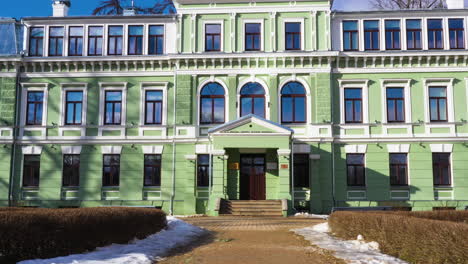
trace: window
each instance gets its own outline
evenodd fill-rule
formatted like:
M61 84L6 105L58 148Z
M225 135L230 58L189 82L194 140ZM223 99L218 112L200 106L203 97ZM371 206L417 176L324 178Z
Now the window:
M248 51L260 51L261 49L261 23L246 23L245 26L245 50Z
M30 29L29 50L29 56L43 56L43 50L44 32L44 28L40 27L33 27Z
M301 83L297 82L290 82L283 87L281 91L281 119L282 123L305 123L307 114L306 113L306 93L305 89Z
M387 104L387 122L405 122L405 107L404 88L387 88L386 90Z
M365 186L365 161L364 163L365 155L363 154L347 154L346 163L347 161L347 180L348 186Z
M23 168L23 187L39 187L40 171L40 155L24 155Z
M447 91L446 87L429 87L429 97L430 117L430 121L433 122L446 122L447 120Z
M79 185L80 171L80 155L64 155L63 158L63 187L78 187Z
M123 26L109 26L108 41L108 55L122 55L123 30Z
M65 106L66 104L65 115L65 125L81 125L82 123L82 118L83 96L83 92L81 91L67 91L66 94L66 99Z
M450 153L433 153L432 157L433 161L433 171L434 185L437 186L450 186L451 184L451 172L450 157Z
M49 32L49 56L62 56L63 54L63 48L64 28L62 27L50 27Z
M358 22L356 21L344 21L343 24L343 49L346 51L356 51L359 49L358 30Z
M417 19L409 19L411 20L406 20L407 42L407 49L410 50L417 50L422 49L422 40L421 42L422 37L421 20Z
M223 87L217 83L213 82L208 84L203 87L200 93L200 124L221 124L225 122L225 91Z
M27 107L26 112L27 114L26 125L42 125L43 115L43 104L44 94L43 92L35 91L29 91L27 94Z
M198 155L197 160L197 186L200 187L208 187L209 185L209 162L210 158L208 154L201 154L203 155Z
M427 21L428 25L428 48L431 49L443 49L443 31L442 20L440 19L430 19Z
M390 182L392 186L407 186L408 184L408 171L407 158L407 154L403 154L399 153L400 154L390 154Z
M400 50L401 48L401 41L400 39L401 37L400 20L386 20L385 23L386 44L386 49L389 50Z
M116 154L109 155L105 154L107 155L103 155L103 187L106 187L119 186L120 166L120 155L114 155Z
M205 27L205 51L209 52L212 51L221 51L221 24L206 24Z
M83 27L69 27L69 46L68 55L71 56L82 56L83 50Z
M147 125L151 125L162 124L163 91L157 90L147 90L145 94L145 124Z
M379 21L375 20L376 21L373 20L369 21L364 21L364 24L365 50L379 50L380 48L379 25Z
M153 55L159 54L163 54L164 46L164 26L160 25L155 25L157 26L150 26L149 29L149 45L148 43L149 49L148 54Z
M449 30L450 48L453 49L463 49L465 48L464 29L464 19L450 19L448 20L449 26Z
M301 50L301 23L299 22L288 22L286 23L285 24L285 28L286 50Z
M161 186L161 157L160 153L155 155L145 155L144 158L144 186Z
M129 26L128 29L129 30L128 35L128 55L142 55L143 53L143 26Z
M253 114L263 118L265 118L265 91L263 87L258 83L248 83L241 88L240 95L241 106L240 113L241 117L246 115Z
M102 52L103 40L103 27L99 26L92 26L87 29L89 30L88 37L88 55L91 56L100 56L104 53Z
M345 88L344 94L345 98L345 122L348 123L362 123L363 119L362 98L362 89L360 88Z
M294 154L294 187L301 187L308 188L310 187L309 180L309 154Z
M104 125L120 125L121 123L122 100L122 92L120 91L106 91L105 94L105 118Z

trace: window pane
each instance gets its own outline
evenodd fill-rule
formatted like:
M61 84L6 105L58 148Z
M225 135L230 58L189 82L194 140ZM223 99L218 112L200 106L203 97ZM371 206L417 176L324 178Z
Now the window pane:
M63 37L64 35L64 28L62 27L51 27L49 33L51 37Z
M225 107L225 102L224 98L217 98L213 100L214 102L214 122L217 123L224 123Z
M352 101L347 101L345 104L345 108L346 114L345 112L346 118L345 122L350 122L354 121L353 112L354 114L353 103Z
M293 104L292 106L293 98L291 97L283 97L282 100L282 121L285 122L293 122Z
M109 26L109 36L122 36L123 34L123 27L121 26Z
M462 19L449 19L449 28L452 29L463 29L464 27L464 22L463 24L464 20Z
M205 29L207 34L221 34L221 25L219 24L206 24L206 29Z
M447 115L446 111L447 107L446 104L446 100L439 100L439 110L440 120L443 121L447 120Z
M143 26L129 26L129 33L127 34L132 35L141 35L142 37L143 33Z
M30 33L31 31L30 36L33 37L44 37L44 28L40 27L34 27L36 28L31 28Z
M358 89L354 88L349 88L345 89L345 98L348 99L361 99L362 95L362 91L359 87Z
M265 118L265 99L263 98L254 98L254 114L260 117Z
M79 91L72 91L74 92L69 91L68 93L67 91L67 101L82 101L83 97L83 92Z
M204 123L210 123L213 121L212 118L212 99L208 99L204 98L201 101L201 122Z
M155 25L157 26L150 26L149 30L149 34L152 35L163 35L164 33L164 26L160 25Z
M89 27L89 36L102 36L103 34L103 27L99 26L91 26L93 27Z
M70 27L70 36L83 36L83 27Z
M295 100L295 122L305 122L306 120L306 109L305 104L306 106L305 99L307 98L303 97L296 97Z
M387 30L400 30L400 21L398 20L388 20L385 22L385 26Z
M343 24L343 30L348 31L348 30L350 31L354 31L358 30L358 25L357 21L344 21Z
M446 88L444 87L430 87L429 90L430 97L446 97Z
M244 85L240 93L242 95L264 95L265 93L265 91L262 86L258 83L249 83L245 85Z
M431 29L442 29L442 20L440 19L429 19L427 23L428 23L428 28Z
M116 92L106 92L106 101L121 101L122 99L122 93L118 91Z
M367 30L379 30L379 21L364 21L364 29Z
M149 101L162 101L163 99L163 92L161 91L147 91L146 94L146 100Z
M301 32L301 23L299 22L296 22L292 23L286 23L286 33L290 33L290 32L294 33L297 32Z
M402 88L387 88L387 98L391 99L394 98L404 98L404 89Z
M391 100L387 102L388 114L388 121L396 121L397 117L395 115L395 106L396 108L395 101L393 100Z
M225 90L224 89L220 84L216 83L209 83L203 87L201 91L201 95L223 95L225 94Z
M407 163L407 154L390 154L390 163L393 164L406 165Z
M411 20L406 20L406 25L407 29L410 29L417 30L421 29L421 20L417 19Z
M259 23L246 23L245 26L246 33L256 33L260 34L261 32L261 24Z
M348 154L347 157L347 164L350 165L363 165L364 163L364 155L362 154Z
M301 83L297 82L288 82L283 88L281 92L281 94L286 95L305 95L305 89Z
M252 105L253 101L252 98L241 98L241 116L244 116L252 113Z

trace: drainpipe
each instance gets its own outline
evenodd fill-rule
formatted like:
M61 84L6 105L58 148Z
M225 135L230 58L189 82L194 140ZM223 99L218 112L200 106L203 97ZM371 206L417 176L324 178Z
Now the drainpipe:
M20 100L21 92L20 94L21 89L20 82L20 66L16 66L16 89L15 110L13 120L14 118L14 123L12 133L12 145L10 165L9 195L8 202L8 206L11 207L13 206L13 201L14 175L16 162L16 148L17 126L19 129L19 123L18 119L20 111L19 106L18 100Z
M208 174L209 182L209 193L208 191L209 197L211 197L212 187L212 175L213 177L212 170L212 152L213 148L212 141L212 137L209 135L208 134L209 144L208 148L209 154L209 171L208 169L209 176Z
M291 167L291 176L290 174L291 180L291 190L292 202L292 208L296 213L295 202L295 194L294 175L294 139L292 135L291 137L291 157L290 161Z
M172 149L172 187L170 203L170 215L173 215L174 204L175 192L175 173L176 167L175 169L176 164L175 160L176 156L176 151L175 147L176 147L175 141L176 133L176 100L177 78L177 69L178 65L176 63L176 68L174 72L174 76L173 97L173 128Z
M332 106L331 109L331 127L332 139L331 143L332 159L331 169L332 173L332 197L333 207L337 206L336 205L335 181L335 176L336 178L335 171L335 148L334 127L334 123L335 113L333 105L334 105L334 88L335 90L334 81L333 83L331 78L330 80L331 94L331 98L330 102Z

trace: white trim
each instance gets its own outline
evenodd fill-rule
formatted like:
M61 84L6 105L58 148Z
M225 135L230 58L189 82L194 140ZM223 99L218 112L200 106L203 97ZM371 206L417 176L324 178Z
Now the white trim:
M286 47L286 23L301 23L301 46L299 50L297 51L304 51L306 50L305 43L305 18L283 18L283 22L282 20L283 26L283 48L282 50L286 52L290 52L292 50L287 50Z
M278 149L277 151L277 155L280 156L287 156L291 155L291 150L289 149Z
M140 110L139 114L140 118L139 136L143 136L145 131L156 130L161 130L162 132L161 136L165 136L165 132L166 130L162 128L167 125L168 104L167 100L168 92L168 82L140 82ZM163 95L162 110L161 116L162 114L161 124L151 125L145 125L145 112L146 108L145 104L146 100L146 90L154 91L162 91Z
M82 137L86 135L86 128L82 126L87 125L87 97L88 83L61 83L61 87L60 100L61 104L59 112L60 118L59 136L64 136L64 131L80 131ZM77 126L71 125L65 125L66 115L65 117L66 109L66 93L69 91L80 91L83 93L82 102L81 125Z
M242 88L247 84L250 83L258 83L262 86L265 91L265 119L269 120L270 118L270 97L269 88L266 82L261 79L257 77L252 75L244 80L240 82L239 82L237 90L237 110L236 108L237 114L237 118L241 118L241 112L240 114L241 108L240 93Z
M406 190L391 190L390 193L390 199L393 200L409 200L410 198L410 191ZM407 196L405 197L396 197L392 196L392 193L398 193L396 192L402 193L406 193Z
M345 145L345 153L348 154L366 154L367 150L367 145Z
M62 154L81 154L82 148L82 146L61 146Z
M22 149L22 154L25 155L41 155L43 147L41 146L23 146Z
M278 87L278 121L280 122L282 121L281 117L282 113L282 93L281 93L284 86L290 82L298 82L304 86L306 94L306 123L308 124L312 123L312 115L314 114L312 111L312 99L311 90L309 85L307 81L300 77L296 77L296 75L287 78L282 81Z
M265 32L264 27L264 18L259 18L261 19L241 19L242 21L242 29L240 29L242 36L241 50L245 52L260 52L265 50L264 47L265 38L264 37ZM246 34L245 29L245 25L251 23L256 23L260 24L261 28L260 33L260 51L247 51L245 50Z
M20 120L21 125L25 127L20 129L19 137L23 137L25 131L41 131L41 137L46 137L46 130L45 126L47 125L48 107L48 97L49 83L21 83L22 89L22 94ZM39 91L43 92L43 105L42 118L42 122L40 126L30 126L26 125L27 113L27 103L28 99L27 96L29 91Z
M198 51L200 52L207 53L225 52L224 39L225 36L224 19L203 19L202 22L202 44ZM220 51L206 51L206 47L205 42L206 37L205 33L206 29L206 24L220 24L221 26L220 47Z
M122 138L125 134L125 127L121 128L106 128L107 126L104 125L105 93L107 91L121 91L122 93L121 121L120 126L126 126L126 108L127 103L126 99L127 91L127 82L99 82L99 88L100 92L99 99L99 121L98 136L102 136L104 130L107 131L120 131L120 135ZM110 124L109 127L113 127Z
M225 117L224 119L225 123L230 121L229 120L229 110L230 106L229 95L229 91L228 87L224 81L219 78L216 78L213 74L211 77L199 84L198 88L197 89L197 115L196 119L198 125L201 125L200 120L201 122L200 118L201 110L200 112L201 104L201 91L207 84L212 83L217 83L223 87L225 92Z
M120 155L122 151L122 146L101 146L101 150L102 154L118 154Z
M387 149L389 153L409 153L411 145L409 144L387 144Z
M208 154L210 153L209 149L209 145L201 144L196 144L195 147L195 153L198 154Z
M344 92L346 88L358 88L362 89L362 124L367 124L369 121L369 112L368 114L369 109L368 105L369 81L368 79L339 79L340 93L340 123L346 125L345 118L345 103L344 105L345 96Z
M404 92L405 122L400 124L408 123L407 124L412 123L412 115L411 102L412 104L411 95L411 79L381 79L382 101L383 108L382 115L382 123L388 123L387 117L387 88L403 88Z
M453 144L430 144L430 148L432 153L452 153L453 151Z
M429 92L429 88L433 86L441 86L446 87L447 97L447 122L450 123L455 121L454 112L453 89L454 78L424 78L424 99L425 119L427 123L430 123L430 111ZM445 123L435 123L437 125L441 125Z
M311 146L307 144L294 144L293 148L293 152L296 154L300 154L302 153L309 154L311 151Z
M164 145L153 145L151 146L142 146L142 150L144 154L162 154L164 149Z

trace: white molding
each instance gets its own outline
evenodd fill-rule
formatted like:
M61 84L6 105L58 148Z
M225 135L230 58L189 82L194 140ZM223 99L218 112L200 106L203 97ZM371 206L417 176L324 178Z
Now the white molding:
M210 153L209 146L210 145L200 144L196 144L195 147L195 153L198 154L208 154Z
M225 32L224 23L224 19L202 19L202 33L201 38L202 45L199 49L198 52L208 53L217 52L226 52L224 42ZM206 47L205 43L206 37L205 33L206 31L206 24L220 24L221 26L220 47L220 51L206 51Z
M61 146L62 154L81 154L82 148L82 146Z
M405 122L401 124L407 123L408 124L412 123L412 111L411 107L412 103L411 94L411 83L412 79L381 79L382 101L383 108L382 113L382 123L388 123L387 108L387 88L403 88L404 92Z
M291 150L289 149L278 149L277 152L278 156L287 156L291 155Z
M122 148L122 146L101 146L101 150L102 154L121 154Z
M22 88L21 91L22 94L20 120L21 125L25 127L20 129L19 133L19 137L23 137L25 131L41 131L41 137L45 137L47 131L45 127L47 125L48 109L48 97L49 83L21 83ZM27 103L28 99L27 96L29 91L39 91L43 92L43 105L42 118L42 122L40 126L26 126L27 112Z
M287 52L290 51L286 49L286 23L301 23L301 46L299 50L300 51L304 51L306 50L305 43L305 18L284 18L282 19L283 27L283 51Z
M455 110L454 105L453 94L454 96L453 88L454 78L423 78L424 88L424 97L425 121L430 124L430 113L429 92L429 88L433 86L442 86L446 87L447 91L447 122L450 123L455 121L455 117L454 110Z
M23 146L22 149L22 154L25 155L41 155L43 147L41 146Z
M142 150L144 154L162 154L164 149L164 145L153 145L151 146L142 146Z
M340 124L346 124L345 115L345 106L344 102L345 98L345 94L344 92L346 88L358 88L362 89L362 123L365 124L369 122L369 109L368 105L369 105L368 99L369 89L369 79L339 79L340 93Z
M391 153L409 153L411 145L409 144L388 144L387 147L388 152Z
M211 150L210 154L211 153L213 156L223 156L223 157L225 156L225 152L227 152L223 149L219 150Z
M104 111L105 107L104 108L105 102L105 91L121 91L122 93L121 121L119 125L126 125L126 119L127 99L126 101L127 93L127 82L99 82L99 121L98 136L102 136L104 130L109 131L114 131L119 130L121 137L125 134L125 128L117 128L113 125L109 125L109 127L115 127L113 128L107 128L104 124L105 115Z
M245 49L246 35L245 28L245 24L252 23L256 23L260 24L261 28L260 33L260 51L252 51L254 52L258 52L265 51L264 45L265 41L265 30L264 23L265 19L264 18L261 18L257 19L241 19L242 29L240 29L242 36L241 50L245 52L253 52L251 51L246 51Z
M365 154L367 151L367 145L345 145L345 153L348 154Z
M197 155L184 155L184 158L187 160L192 161L196 161L197 159Z
M140 115L139 122L139 136L143 136L145 131L150 130L161 130L161 126L166 126L167 124L168 104L167 100L168 94L168 82L140 82L140 104L139 108L140 112L139 117ZM146 90L155 91L162 91L163 95L162 106L162 114L161 112L162 117L161 124L151 125L145 125L145 117L146 103L145 105L146 97ZM163 133L166 130L162 130L162 134L163 135L166 133Z
M453 144L430 144L430 148L432 153L452 153L453 151Z
M59 113L60 119L59 136L64 136L64 131L80 131L81 136L86 136L86 128L82 126L87 125L87 97L88 83L60 83L61 87L60 100L61 104ZM65 117L66 109L66 93L69 91L80 91L83 93L82 98L81 126L65 125L66 115Z
M236 135L240 135L261 136L265 137L266 136L289 135L293 134L293 130L289 128L280 125L258 117L250 114L234 121L212 128L209 132L209 134L218 136L223 135L231 136ZM273 133L225 133L228 131L246 124L251 123L270 129L274 131Z

